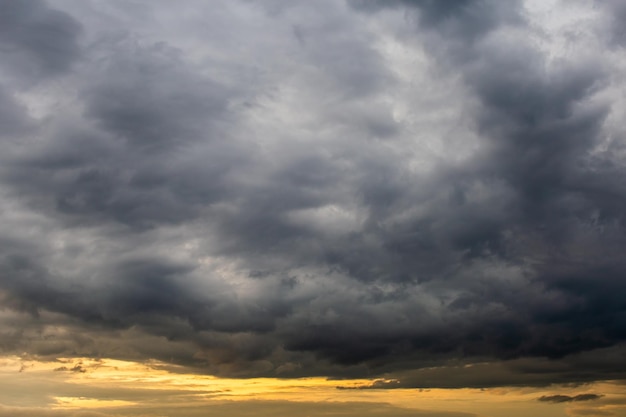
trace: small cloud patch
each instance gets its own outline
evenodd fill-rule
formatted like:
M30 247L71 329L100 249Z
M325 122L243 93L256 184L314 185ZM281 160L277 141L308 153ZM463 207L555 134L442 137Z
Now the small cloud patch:
M588 401L596 400L604 396L602 395L594 394L588 393L590 394L580 394L575 396L561 395L542 396L537 400L542 402L561 403Z
M67 372L84 373L88 371L79 364L78 364L73 367L70 368L66 366L62 366L54 369L54 371L63 372Z

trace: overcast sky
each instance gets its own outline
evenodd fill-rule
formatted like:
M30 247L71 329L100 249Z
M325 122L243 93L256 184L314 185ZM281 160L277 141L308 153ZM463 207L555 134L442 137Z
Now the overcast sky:
M141 362L153 360L220 377L277 377L380 378L370 388L479 388L626 379L626 81L626 2L619 0L346 0L286 1L0 0L0 346L2 353L46 360L76 356Z

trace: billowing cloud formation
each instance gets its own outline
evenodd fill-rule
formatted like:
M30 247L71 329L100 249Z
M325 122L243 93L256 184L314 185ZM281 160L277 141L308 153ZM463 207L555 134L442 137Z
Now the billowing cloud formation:
M626 337L624 203L624 83L619 1L588 10L584 4L485 1L211 2L88 2L67 0L58 4L3 0L0 91L1 186L0 287L4 309L0 318L3 351L55 357L73 355L161 360L193 366L201 372L235 376L398 376L400 386L417 386L408 370L441 369L444 375L467 364L528 361L551 369L509 367L495 373L498 384L516 383L516 375L532 384L624 377L621 353ZM477 374L463 384L476 387L484 376ZM432 374L433 385L449 386ZM609 360L602 368L588 365Z

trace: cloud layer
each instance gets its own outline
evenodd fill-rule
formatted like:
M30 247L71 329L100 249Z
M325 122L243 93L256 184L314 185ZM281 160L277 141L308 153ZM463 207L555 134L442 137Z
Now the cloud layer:
M469 363L491 363L497 383L547 383L624 377L623 348L626 336L624 204L626 200L623 127L619 122L624 110L623 8L617 1L594 6L585 3L464 0L449 2L426 1L212 2L190 1L175 7L169 2L2 1L4 25L0 20L0 163L0 214L4 227L0 234L0 328L3 352L55 357L72 355L161 360L192 366L201 372L233 376L396 376L408 387L423 368L441 369L442 376ZM477 375L462 384L469 386L494 384Z

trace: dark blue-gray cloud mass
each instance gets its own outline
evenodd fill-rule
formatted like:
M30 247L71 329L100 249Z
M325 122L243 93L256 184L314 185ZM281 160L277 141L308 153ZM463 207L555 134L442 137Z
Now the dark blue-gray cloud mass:
M78 38L82 30L82 25L69 14L50 7L42 1L34 0L23 1L15 0L3 0L1 4L3 12L0 16L0 45L3 52L6 68L31 76L30 81L42 77L58 74L69 70L71 66L79 57L81 52Z
M388 387L531 385L624 378L626 370L619 359L626 340L624 238L625 167L619 111L624 109L619 33L611 13L621 7L609 2L580 35L578 53L564 53L559 25L524 1L253 2L186 2L179 11L168 2L139 2L136 9L117 3L67 1L56 4L37 1L4 1L0 36L0 139L3 145L0 168L1 218L7 226L0 234L0 301L16 316L0 325L3 351L49 356L76 355L164 360L192 366L200 372L237 376L383 376L397 382ZM42 330L52 325L69 330L42 339ZM462 366L474 363L488 364L483 373ZM557 1L554 11L570 7Z

